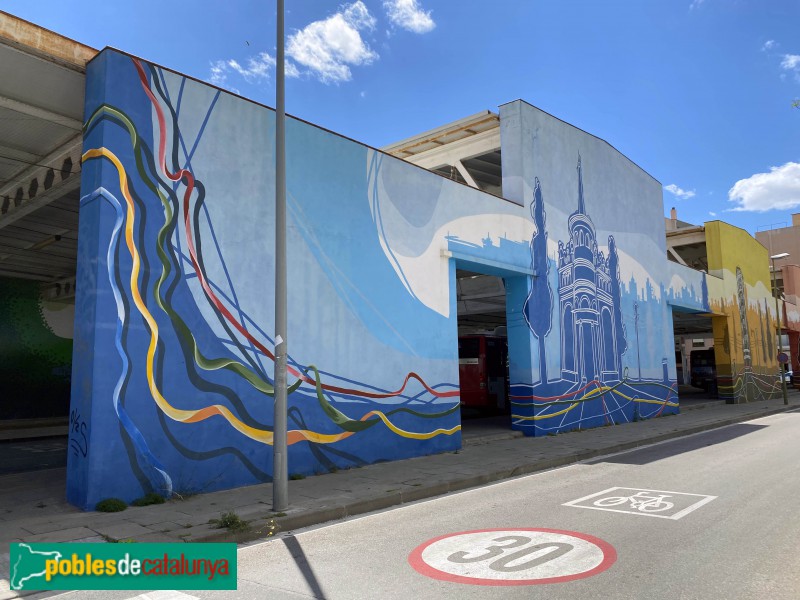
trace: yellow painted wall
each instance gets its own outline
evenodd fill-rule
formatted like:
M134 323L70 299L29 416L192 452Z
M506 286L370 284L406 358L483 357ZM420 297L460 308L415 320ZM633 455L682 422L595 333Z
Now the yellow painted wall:
M776 315L771 289L768 250L745 231L720 221L705 223L706 241L709 272L721 282L709 289L709 299L712 311L716 315L712 318L718 381L720 397L732 402L749 401L770 398L780 393L777 358Z

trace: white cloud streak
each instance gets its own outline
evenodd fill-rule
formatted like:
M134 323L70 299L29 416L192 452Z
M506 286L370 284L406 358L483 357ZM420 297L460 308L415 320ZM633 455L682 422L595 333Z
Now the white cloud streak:
M678 198L683 200L693 198L696 194L694 190L685 190L679 187L675 184L671 184L664 186L664 189L671 193Z
M767 40L763 45L761 49L763 51L768 51L773 49L778 45L776 41L774 40Z
M384 0L383 5L389 19L394 25L401 28L415 33L422 34L431 31L437 26L431 16L431 11L424 11L417 0Z
M255 56L248 57L244 66L235 59L219 60L211 63L209 76L207 82L230 90L239 94L239 90L229 85L228 76L234 73L242 77L246 82L251 83L269 80L276 67L276 59L268 53L262 52ZM287 61L285 65L285 72L287 77L299 77L299 72L295 65Z
M786 69L784 70L800 71L800 55L784 54L781 63L781 68Z
M324 83L335 83L352 80L351 66L369 65L380 57L371 49L361 36L361 32L374 30L376 21L361 0L351 4L342 6L340 11L325 19L313 22L289 36L286 51L288 56L307 69L309 73Z
M739 211L765 212L771 210L786 210L800 206L800 163L789 162L779 167L771 167L768 173L756 173L748 178L737 181L728 192L729 201L737 203L736 207L730 210Z

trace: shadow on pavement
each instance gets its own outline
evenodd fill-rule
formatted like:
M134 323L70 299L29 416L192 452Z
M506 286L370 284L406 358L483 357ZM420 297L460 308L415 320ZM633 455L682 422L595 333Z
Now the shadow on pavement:
M766 428L769 426L745 423L728 426L720 429L713 430L687 438L681 438L667 442L648 448L631 450L619 455L593 461L587 461L587 464L612 463L639 465L644 465L680 454L723 443Z
M325 595L319 581L314 573L313 569L309 563L304 551L295 536L290 536L283 538L284 544L290 552L303 576L308 584L314 598L324 599Z

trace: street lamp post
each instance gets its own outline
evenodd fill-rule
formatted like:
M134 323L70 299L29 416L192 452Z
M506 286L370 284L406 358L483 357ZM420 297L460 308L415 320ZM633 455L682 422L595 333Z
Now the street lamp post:
M288 506L287 384L287 303L286 213L285 152L284 25L284 0L277 0L276 103L275 152L275 338L273 454L273 511L284 511Z
M778 299L779 292L777 286L775 260L782 259L788 257L789 253L784 252L770 257L772 261L772 266L773 286L774 290L777 319L778 339L778 350L779 354L783 352L782 335L781 316L779 308ZM779 361L780 369L780 376L784 405L788 405L788 398L783 366L783 362Z

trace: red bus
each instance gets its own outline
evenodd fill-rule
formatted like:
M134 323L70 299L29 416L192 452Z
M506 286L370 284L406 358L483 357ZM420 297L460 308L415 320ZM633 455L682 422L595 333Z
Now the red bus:
M498 336L478 335L459 336L459 373L461 406L487 409L493 412L509 412L507 387L508 375L508 353L507 338Z

